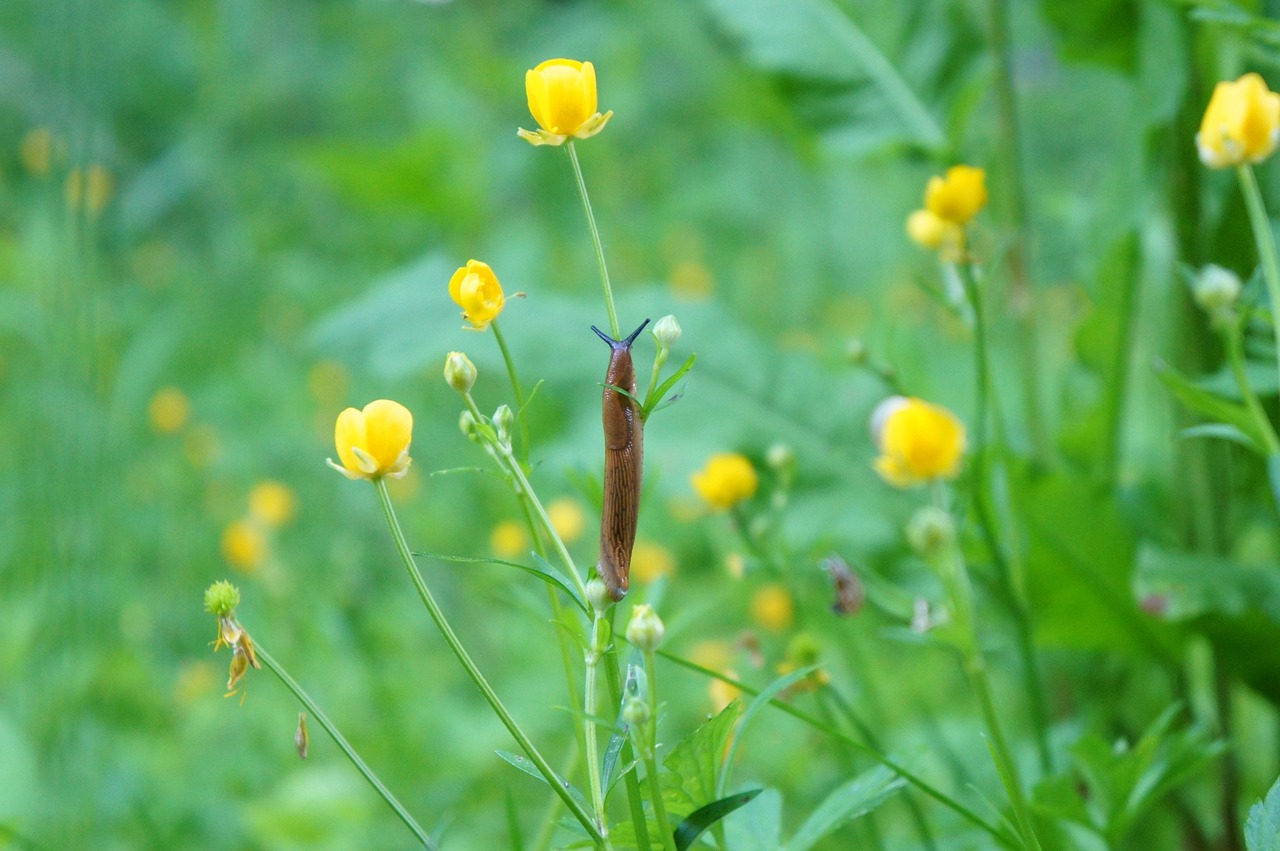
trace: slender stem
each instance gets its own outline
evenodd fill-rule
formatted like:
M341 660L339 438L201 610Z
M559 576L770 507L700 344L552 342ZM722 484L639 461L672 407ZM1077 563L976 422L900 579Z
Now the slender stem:
M1015 849L1019 847L1018 841L903 766L876 748L862 742L781 700L772 699L769 705L797 719L811 727L871 757L938 802L971 824L987 833L1007 848ZM745 683L663 650L658 650L657 654L685 668L719 680L751 696L759 695L759 690Z
M1026 426L1037 458L1044 459L1049 456L1048 430L1044 426L1039 393L1041 377L1037 364L1036 338L1033 325L1034 313L1033 297L1028 268L1028 232L1027 194L1021 156L1017 102L1015 88L1007 0L989 0L989 42L996 59L994 86L998 116L999 161L1006 170L1002 203L1014 236L1006 256L1011 284L1010 302L1016 323L1016 339L1020 368Z
M837 725L836 713L831 709L830 689L820 687L813 695L823 721L833 727ZM884 851L884 840L876 823L877 813L871 812L862 818L867 835L866 846L880 851ZM853 751L845 743L841 743L840 751L844 769L849 776L854 776L858 773ZM859 733L872 742L861 729ZM910 800L909 796L903 795L904 800Z
M497 716L544 778L587 831L593 841L602 848L604 841L591 816L573 797L546 760L511 715L470 657L430 592L417 567L394 511L384 479L378 478L373 481L381 506L397 550L424 605L449 647Z
M596 725L597 672L603 652L603 647L608 641L608 624L602 611L594 610L590 646L585 655L585 679L583 699L584 712L585 754L587 768L589 792L595 813L596 822L608 848L608 834L603 783L601 773Z
M1237 172L1246 204L1262 267L1270 301L1270 312L1277 339L1276 353L1278 371L1280 371L1280 262L1277 258L1277 250L1273 232L1254 171L1248 162L1238 166Z
M648 829L643 806L643 799L636 771L629 771L624 776L623 780L638 845L638 851L650 851L650 843ZM619 673L617 652L618 642L614 641L608 645L605 658L606 683L611 704L616 707L622 707L622 686ZM632 743L629 737L624 742L621 754L621 761L624 765L632 763L634 755ZM611 633L612 635L612 617L617 611L616 605L609 609Z
M658 385L661 370L668 358L670 351L666 346L659 345L652 367L650 383L644 397L643 408L647 410L651 410L651 404L656 404L653 398Z
M1272 456L1280 454L1280 441L1256 394L1249 382L1244 367L1244 357L1241 327L1235 320L1228 320L1229 324L1224 333L1227 356L1240 393L1247 409L1254 420L1265 441L1267 454Z
M1017 645L1041 767L1046 773L1052 770L1052 754L1049 744L1047 713L1027 607L1015 584L1013 571L1006 558L988 500L991 475L992 451L1003 448L988 441L989 402L993 391L983 299L970 263L960 263L959 271L967 299L973 311L977 384L976 417L977 446L973 479L975 512L982 532L991 551L1002 596L1014 620ZM939 498L946 499L945 491L939 491Z
M515 364L499 326L499 322L495 319L490 324L504 360L511 383L517 406L517 418L520 428L522 461L527 466L529 462L530 446L529 430L525 408L527 400L521 386Z
M258 641L254 643L257 658L261 660L307 709L310 714L330 736L351 762L422 844L425 848L434 849L438 847L363 760L329 718L310 696L271 655Z
M611 331L611 336L616 339L621 339L621 331L616 312L615 305L601 239L577 154L574 140L570 139L565 146L575 174L577 185L590 230L602 284L603 294Z
M658 709L657 677L656 672L655 655L653 651L645 651L644 656L648 695L649 718L645 726L641 755L645 762L647 781L650 786L651 801L665 851L676 851L674 835L666 809L661 787L656 760Z

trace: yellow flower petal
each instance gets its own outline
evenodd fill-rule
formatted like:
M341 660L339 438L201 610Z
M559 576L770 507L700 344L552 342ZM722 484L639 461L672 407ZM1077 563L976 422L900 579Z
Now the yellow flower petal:
M986 204L989 199L985 183L985 171L980 168L964 165L957 165L948 169L945 176L933 176L927 185L924 202L925 208L941 219L959 225L966 225Z
M959 474L965 448L965 430L963 425L950 411L915 398L893 397L880 404L872 416L871 429L881 454L874 464L876 470L891 486L904 487L931 480L953 478Z
M335 444L342 466L351 478L377 478L383 476L400 477L406 472L410 462L408 453L412 435L413 419L411 413L399 403L389 400L375 400L360 410L349 408L340 413L335 424Z
M540 127L539 131L520 130L518 135L535 145L560 145L570 137L585 139L599 132L612 115L612 112L601 114L598 110L596 75L592 63L558 58L545 61L526 73L526 94L530 112Z
M759 480L756 471L746 457L736 453L721 453L711 457L704 468L692 475L690 481L695 491L715 510L723 510L752 497L758 488Z
M1271 92L1262 78L1257 73L1247 73L1235 81L1222 81L1217 84L1206 109L1196 141L1200 158L1209 167L1220 168L1258 162L1270 156L1280 140L1280 94Z

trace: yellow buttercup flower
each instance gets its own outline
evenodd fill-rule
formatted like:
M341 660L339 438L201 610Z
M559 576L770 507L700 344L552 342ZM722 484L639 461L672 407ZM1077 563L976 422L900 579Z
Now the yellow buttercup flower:
M485 263L472 259L454 273L449 283L450 296L463 310L463 317L469 321L476 330L484 330L502 312L505 302L502 288L492 269Z
M526 74L526 92L530 112L541 128L535 131L518 128L518 136L534 145L561 145L570 138L586 139L600 132L612 116L612 111L602 114L598 111L596 77L592 63L559 58L544 61Z
M255 523L248 520L238 520L226 526L221 538L221 548L224 558L231 566L248 573L256 572L265 560L269 544L261 528Z
M985 183L985 171L980 168L958 164L948 169L945 176L934 176L928 182L924 198L925 208L941 219L961 226L967 224L987 203L988 195Z
M914 242L926 249L939 252L945 260L955 262L962 256L965 243L964 227L953 222L942 218L927 208L914 211L909 215L906 224L907 234Z
M569 497L553 500L547 507L547 515L560 538L566 543L571 543L577 540L584 531L586 523L586 516L579 502Z
M328 459L327 464L352 479L403 478L411 462L409 452L412 436L413 416L405 407L391 400L375 400L360 410L348 407L338 416L335 426L335 443L341 466Z
M905 487L932 480L954 478L959 472L965 448L965 430L963 425L949 410L917 399L898 396L890 398L881 403L873 413L871 423L873 437L881 453L873 466L886 482L898 487Z
M790 594L783 585L772 583L760 587L753 596L750 603L750 613L753 620L762 627L771 631L780 631L788 628L794 623L794 603Z
M652 541L640 540L633 547L630 572L631 579L647 584L654 582L660 577L673 574L676 567L675 556L665 547Z
M715 510L723 510L752 497L758 488L758 475L747 458L738 453L721 453L711 457L704 468L691 476L691 482L695 491Z
M1222 81L1217 84L1204 114L1196 140L1199 155L1203 163L1213 169L1259 162L1272 154L1280 140L1280 94L1270 91L1263 79L1256 73L1247 73L1235 81Z
M251 491L248 498L251 515L267 527L279 527L289 522L296 512L297 500L293 491L286 485L278 481L269 480L258 483Z
M509 559L528 554L530 545L529 538L523 525L513 520L505 520L496 525L490 535L490 547L494 554L505 559Z
M181 430L190 417L190 404L186 395L177 387L166 387L157 391L150 401L148 407L148 417L153 430L162 434L171 434Z

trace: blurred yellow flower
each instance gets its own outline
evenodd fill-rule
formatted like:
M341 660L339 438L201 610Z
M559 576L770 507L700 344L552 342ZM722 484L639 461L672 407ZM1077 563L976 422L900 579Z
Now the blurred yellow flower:
M716 510L723 510L752 497L758 488L758 476L749 460L743 455L736 453L721 453L711 457L702 470L693 474L690 480L694 489L710 507Z
M665 547L652 541L640 540L633 546L630 577L644 583L651 583L663 576L670 575L675 572L676 563L673 554Z
M715 290L716 282L713 272L704 264L695 260L683 259L674 264L668 276L668 282L673 293L679 297L691 300L704 300L710 297Z
M335 443L341 466L328 459L327 464L352 479L403 478L412 462L409 453L412 436L413 416L402 404L386 399L371 402L361 410L348 408L341 412L335 424Z
M463 310L463 317L469 321L476 330L484 330L502 312L505 302L503 290L492 269L485 263L472 259L454 273L449 283L450 296Z
M883 401L873 412L871 422L872 435L881 454L875 461L875 469L887 483L899 487L905 487L935 479L954 478L959 472L965 449L965 430L963 425L950 411L915 398L896 396Z
M103 165L93 164L85 168L75 167L68 173L64 187L64 192L67 204L72 210L80 210L93 215L102 211L110 199L114 186L114 180L110 172Z
M714 707L714 712L718 714L726 707L741 695L741 690L734 686L717 679L712 679L708 688L709 695ZM739 677L731 668L721 672L724 676L735 680Z
M514 520L506 520L495 526L490 536L490 547L494 554L502 558L509 559L527 554L529 547L529 539L524 526Z
M64 143L47 128L32 128L25 134L20 144L19 154L23 165L29 174L36 177L46 177L64 152Z
M744 556L738 552L732 552L725 556L724 565L727 574L732 578L736 580L742 580L746 572L746 562Z
M182 429L189 419L190 411L190 403L185 394L178 388L170 386L159 389L153 396L148 405L148 417L153 430L162 434L172 434Z
M1204 114L1196 142L1200 158L1207 167L1220 168L1258 162L1270 156L1280 140L1280 95L1269 90L1264 80L1257 73L1247 73L1235 81L1222 81L1217 84Z
M928 182L924 198L925 208L941 219L960 225L965 225L987 204L988 196L985 181L985 171L980 168L958 164L948 169L945 176L934 176Z
M551 502L547 507L548 517L560 538L566 543L572 543L580 537L585 527L586 519L584 510L576 500L568 497L562 497Z
M534 145L561 145L570 138L586 139L600 132L612 116L612 111L602 114L598 111L596 75L592 63L559 58L545 61L526 73L526 91L529 109L541 129L534 131L518 128L518 136Z
M762 628L772 631L781 631L790 627L794 621L794 605L791 595L783 585L776 583L771 583L762 586L755 592L750 602L750 613L753 620Z
M261 528L251 520L241 519L230 524L224 529L221 539L221 550L226 561L233 567L242 571L251 573L256 571L264 562L267 552L267 539Z
M293 491L285 484L272 480L266 480L255 485L249 495L250 514L256 519L269 528L278 527L287 523L294 517L298 501Z
M951 221L944 219L927 209L914 210L908 217L906 227L907 234L915 243L928 250L940 252L944 260L951 262L959 260L963 253L965 238L963 227Z

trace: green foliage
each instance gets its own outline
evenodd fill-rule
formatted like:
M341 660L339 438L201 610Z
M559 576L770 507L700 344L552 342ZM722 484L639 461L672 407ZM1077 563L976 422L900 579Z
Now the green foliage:
M670 817L683 819L704 806L718 800L718 779L723 768L726 749L745 708L740 701L733 701L712 718L698 727L679 742L663 760L665 771L661 775L663 796Z
M1280 848L1280 779L1267 791L1266 798L1258 801L1250 808L1244 831L1247 851L1275 851Z

